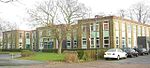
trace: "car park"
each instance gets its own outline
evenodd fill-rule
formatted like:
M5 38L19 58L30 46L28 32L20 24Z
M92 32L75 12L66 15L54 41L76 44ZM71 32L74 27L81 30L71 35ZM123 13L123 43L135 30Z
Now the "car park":
M134 48L138 53L140 55L148 55L149 54L148 50L145 49L147 48Z
M132 57L130 58L134 57L138 57L138 52L136 51L132 48L122 48L123 51L127 53L127 57Z
M118 60L121 58L127 58L127 53L118 48L112 48L114 49L110 49L105 52L104 57L106 60L110 58L114 58Z

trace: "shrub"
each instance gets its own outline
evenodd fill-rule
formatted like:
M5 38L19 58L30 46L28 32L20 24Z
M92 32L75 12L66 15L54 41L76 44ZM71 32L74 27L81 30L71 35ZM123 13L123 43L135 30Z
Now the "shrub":
M57 49L42 49L42 52L54 53L57 53ZM39 49L39 51L40 51L40 50Z
M2 49L3 52L21 52L23 50L21 49Z
M82 58L84 54L84 50L79 50L77 51L78 55L78 58L81 59L82 59Z
M88 61L92 60L91 56L91 52L89 51L84 51L84 54L82 58L84 61Z
M98 58L103 59L104 57L104 53L109 49L99 49L98 52Z
M26 57L34 55L35 54L31 51L27 50L22 50L21 52L21 56L24 57Z
M64 51L65 56L64 60L67 62L71 63L72 62L78 62L78 53L75 51Z

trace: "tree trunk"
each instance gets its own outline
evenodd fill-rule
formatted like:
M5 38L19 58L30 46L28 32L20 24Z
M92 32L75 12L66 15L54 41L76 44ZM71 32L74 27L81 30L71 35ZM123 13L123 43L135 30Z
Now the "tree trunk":
M62 48L62 44L63 40L61 40L59 44L58 50L58 54L61 54Z

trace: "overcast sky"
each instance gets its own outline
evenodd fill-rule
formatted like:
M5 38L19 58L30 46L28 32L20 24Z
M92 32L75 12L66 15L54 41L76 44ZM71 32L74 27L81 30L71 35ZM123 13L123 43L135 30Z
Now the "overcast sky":
M0 18L5 19L3 20L9 21L13 23L14 23L14 22L18 24L20 29L24 30L28 28L27 27L26 23L28 22L27 19L28 16L26 12L26 9L29 9L33 7L36 2L44 1L42 0L17 0L20 2L6 3L0 3ZM101 12L108 13L106 14L114 13L118 13L116 12L120 9L125 9L129 8L132 4L134 4L138 2L144 1L146 4L150 4L150 1L148 0L77 0L82 3L83 3L88 7L92 9L92 14L95 15L100 13Z

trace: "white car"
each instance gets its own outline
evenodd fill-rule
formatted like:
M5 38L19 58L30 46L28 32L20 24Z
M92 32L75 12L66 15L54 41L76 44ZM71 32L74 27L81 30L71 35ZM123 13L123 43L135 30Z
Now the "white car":
M113 48L114 49L109 49L109 50L105 52L104 58L106 59L111 58L116 58L118 60L121 58L127 58L127 53L122 51L121 49Z

